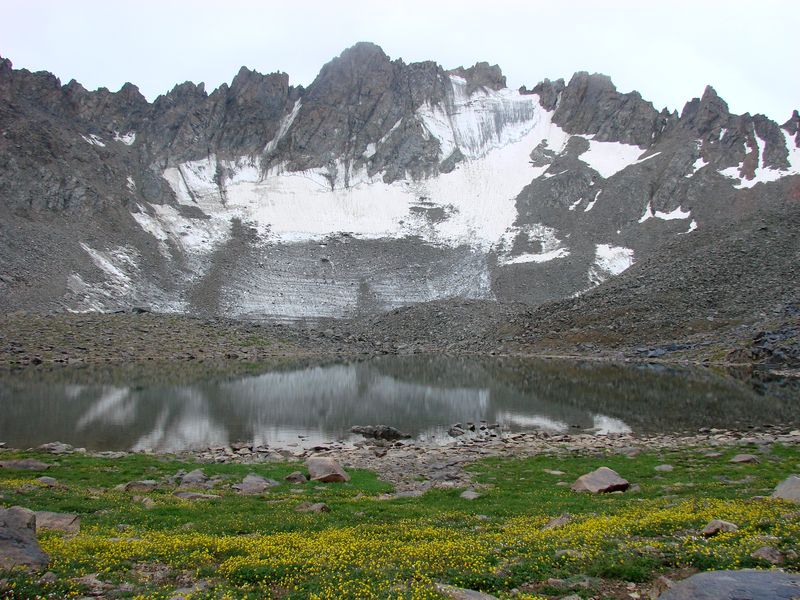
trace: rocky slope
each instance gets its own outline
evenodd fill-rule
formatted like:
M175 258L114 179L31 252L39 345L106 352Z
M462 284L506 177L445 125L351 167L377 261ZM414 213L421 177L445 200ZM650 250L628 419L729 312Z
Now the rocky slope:
M160 311L258 318L362 317L403 306L452 298L487 301L524 304L534 305L583 293L634 265L643 276L675 268L674 246L698 256L718 234L727 245L756 213L796 200L800 168L800 117L797 112L781 126L760 115L733 115L711 87L679 113L656 109L636 93L620 94L606 76L577 73L567 82L545 80L530 89L510 90L499 68L482 63L449 71L432 62L408 64L388 57L376 45L360 43L325 65L309 88L291 86L285 73L263 75L243 67L230 84L207 93L202 84L182 83L150 104L130 83L114 94L104 89L89 92L74 80L63 86L52 74L14 70L9 60L0 58L0 310L109 310L144 305ZM757 235L742 246L747 255L771 262L773 256L749 252L761 242Z

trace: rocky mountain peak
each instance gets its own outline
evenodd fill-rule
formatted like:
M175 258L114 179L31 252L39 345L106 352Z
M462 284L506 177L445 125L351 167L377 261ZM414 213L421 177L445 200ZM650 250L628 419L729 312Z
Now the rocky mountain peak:
M491 65L487 62L478 62L469 68L459 67L448 72L450 74L459 76L463 78L467 81L467 93L470 95L476 90L480 88L488 88L496 91L506 87L506 79L498 65Z
M686 103L681 114L681 120L684 125L690 127L703 136L720 127L724 127L730 116L727 103L720 97L712 86L707 85L701 98L695 98Z
M650 102L644 101L638 91L624 94L618 92L608 75L577 72L563 89L552 120L570 132L592 134L599 141L611 141L637 145L641 147L649 147L663 133L665 126L659 113ZM547 91L547 103L553 106L553 94L557 91L559 86L551 84L542 88Z

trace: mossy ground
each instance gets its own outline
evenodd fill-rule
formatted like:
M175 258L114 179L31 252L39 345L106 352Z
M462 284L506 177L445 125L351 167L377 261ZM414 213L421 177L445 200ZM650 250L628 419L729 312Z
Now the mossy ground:
M40 584L38 575L11 573L3 596L13 598L80 596L87 590L73 579L93 573L112 585L105 597L172 598L177 590L202 581L205 587L191 598L436 598L433 581L490 592L500 597L561 597L573 592L583 597L618 597L609 582L648 582L661 574L684 570L771 566L749 556L756 549L769 544L789 556L786 568L799 570L800 507L754 496L768 496L779 481L800 470L800 448L772 446L757 464L730 464L728 459L743 448L725 450L722 457L706 457L704 448L646 452L632 459L620 455L487 459L471 466L481 497L471 501L460 498L460 489L434 490L416 498L379 499L392 488L367 471L353 471L350 483L297 485L282 481L298 464L201 465L165 457L138 455L112 460L75 454L59 457L27 452L3 452L3 458L32 457L54 464L46 473L65 486L51 489L36 481L40 473L0 470L0 504L80 514L83 522L78 535L41 531L38 540L53 559L49 569L59 577L55 583ZM134 480L162 478L198 467L225 480L212 491L222 498L190 502L174 497L171 485L146 494L114 490L114 486ZM601 465L610 466L641 489L608 495L576 494L557 482L568 482ZM283 482L261 497L242 497L229 487L251 472ZM706 539L699 534L705 523L716 518L735 522L740 530ZM300 513L293 510L301 501L324 502L332 508L330 513ZM547 530L543 525L565 512L572 516L567 525ZM550 577L568 580L556 589L546 583ZM671 473L654 471L661 462L675 466ZM147 496L155 503L148 509L136 496ZM564 471L564 475L549 474L544 469Z

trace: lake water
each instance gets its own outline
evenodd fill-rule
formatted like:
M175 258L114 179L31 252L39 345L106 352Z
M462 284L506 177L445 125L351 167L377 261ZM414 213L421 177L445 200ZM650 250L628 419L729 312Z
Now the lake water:
M338 440L359 438L348 433L352 425L388 424L427 441L446 440L450 424L485 421L512 430L541 429L552 432L665 432L692 431L704 426L725 428L796 423L800 418L796 400L760 394L748 383L706 370L675 369L651 365L630 366L587 362L539 361L409 356L379 358L358 362L318 364L285 363L256 367L240 365L143 365L24 370L0 374L0 440L12 447L29 447L56 440L95 450L143 450L173 451L223 445L238 441L262 443L275 447L308 446Z

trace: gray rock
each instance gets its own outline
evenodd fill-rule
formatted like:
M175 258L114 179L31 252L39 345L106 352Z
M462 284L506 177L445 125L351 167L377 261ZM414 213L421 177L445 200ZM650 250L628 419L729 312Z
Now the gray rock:
M473 490L466 490L459 495L463 499L470 500L474 500L482 496L480 494Z
M36 569L43 567L49 562L49 558L41 549L36 539L36 516L34 512L21 507L14 507L0 510L0 570L8 570L14 567L28 567Z
M455 426L451 426L448 431L448 435L452 437L459 437L465 435L466 431L460 427Z
M792 600L800 596L800 576L773 570L747 570L736 571L716 571L700 573L677 583L670 589L659 596L657 600Z
M277 481L271 479L267 479L254 474L248 474L243 480L241 484L237 484L233 486L236 489L243 495L257 495L262 493L271 487L274 487L280 485Z
M497 600L495 596L481 592L457 587L449 585L436 583L435 586L436 591L448 598L452 600Z
M607 493L627 490L630 486L629 482L621 477L618 473L607 467L600 467L594 471L586 474L578 478L571 487L572 490L578 492L603 493Z
M709 522L702 531L702 534L706 537L711 537L720 533L727 532L733 532L738 530L738 526L736 524L722 520L716 520L716 519Z
M155 490L158 486L158 482L154 480L141 480L139 481L132 481L124 484L123 489L124 491L135 492L150 492Z
M729 462L738 464L743 463L756 463L760 462L759 458L754 455L750 454L738 454L731 458Z
M67 532L72 533L77 533L80 529L80 516L70 513L63 513L44 511L38 511L35 513L36 519L36 524L37 530L50 530Z
M202 469L196 469L182 476L180 485L181 487L200 486L204 486L209 480Z
M34 459L15 459L13 460L0 461L0 468L12 470L21 470L40 471L48 469L51 465Z
M800 477L795 475L791 475L777 486L776 487L772 495L773 498L780 499L791 502L800 503Z
M411 437L410 435L390 426L384 425L377 425L375 426L355 426L351 427L351 432L363 435L364 436L378 439L389 440L407 439Z
M48 487L59 487L60 485L56 479L52 477L46 476L37 477L37 481Z
M53 442L40 445L37 449L41 451L47 452L53 454L66 454L71 453L75 450L71 445L61 442L55 441L57 442Z
M296 471L286 476L284 479L292 483L305 483L309 480L302 472Z
M751 557L760 560L776 565L782 565L785 561L785 557L778 549L768 546L764 546L751 553Z
M330 512L330 508L327 504L323 503L318 503L302 502L293 509L297 512L315 512L319 513L326 512Z
M654 470L658 472L670 472L674 470L674 466L667 464L664 464L656 466Z
M572 518L570 514L566 513L558 517L552 519L547 523L543 526L543 530L555 529L563 526L571 522Z
M219 499L221 496L213 494L207 494L188 491L176 491L173 495L179 498L187 500L206 500Z
M548 474L556 476L561 476L566 474L565 472L557 470L544 469L543 471Z
M350 480L350 477L335 459L328 457L312 457L306 460L306 466L309 471L309 479L313 481L328 482L346 482Z

